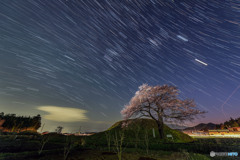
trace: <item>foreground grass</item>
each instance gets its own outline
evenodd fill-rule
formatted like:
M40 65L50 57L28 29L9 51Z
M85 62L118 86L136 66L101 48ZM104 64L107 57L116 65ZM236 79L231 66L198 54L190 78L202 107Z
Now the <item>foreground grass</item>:
M13 140L7 136L0 137L0 160L54 160L58 159L59 160L63 159L63 150L65 142L65 136L54 135L50 138L43 151L41 155L38 154L39 143L39 139L30 139L27 137L21 137L21 139ZM180 151L175 151L149 150L149 154L146 154L145 149L125 148L123 155L123 160L141 160L142 157L153 158L147 160L206 160L210 159L203 155L191 153L183 150L179 152ZM113 152L107 152L108 148L104 145L97 148L92 148L89 146L85 146L77 145L79 146L71 150L68 160L117 160L117 155ZM73 137L74 142L81 142L81 137Z
M34 157L37 159L39 159L40 155L39 157L38 151L24 151L26 152L10 153L0 153L0 160L23 160L30 159ZM62 149L57 149L59 150L53 149L51 150L44 150L41 156L42 157L44 157L50 154L58 154L63 152ZM46 157L45 159L47 159Z
M185 151L181 152L159 151L151 151L150 149L149 154L145 154L145 150L141 150L139 149L137 150L133 148L127 148L123 154L122 156L123 160L140 160L144 158L150 158L147 160L210 160L207 156L198 154L185 152ZM26 160L24 159L33 160L50 160L63 159L63 150L59 149L61 150L44 150L41 156L38 155L38 152L34 151L30 151L15 153L0 153L0 160ZM71 152L69 157L68 160L117 160L117 155L113 152L107 152L107 151L103 149L99 150L95 149L76 149Z
M190 153L171 152L161 151L150 151L150 154L148 155L144 154L138 152L134 152L133 150L130 152L124 152L122 156L123 160L137 160L145 158L149 158L149 160L211 160L206 156L198 154ZM68 159L69 160L117 160L117 156L115 153L111 152L106 152L98 150L82 150L80 151L73 151L70 155ZM60 154L56 154L52 155L48 155L36 158L29 159L32 160L37 160L35 159L42 160L49 160L62 159L62 155Z
M123 156L123 160L140 160L141 157L145 157L152 158L156 160L199 160L212 159L216 160L221 159L227 160L231 157L220 157L210 158L209 155L210 151L223 152L229 152L231 151L239 153L240 149L240 139L228 139L216 138L202 139L200 138L191 143L166 143L150 144L149 149L149 153L147 156L146 151L144 146L139 145L137 150L133 145L129 144L123 147L127 147L124 151ZM19 137L19 139L14 140L9 136L0 136L0 160L4 159L5 160L22 160L20 159L35 160L39 159L42 160L48 160L63 159L63 149L65 145L66 141L66 136L60 135L52 135L44 148L43 154L39 157L38 153L40 137L36 138L30 138L29 136L23 137ZM72 138L76 147L71 152L68 159L77 160L104 160L102 159L111 160L117 160L116 154L112 152L107 152L108 149L106 145L106 142L101 145L95 144L96 145L85 143L87 139L92 137L85 137L73 136Z

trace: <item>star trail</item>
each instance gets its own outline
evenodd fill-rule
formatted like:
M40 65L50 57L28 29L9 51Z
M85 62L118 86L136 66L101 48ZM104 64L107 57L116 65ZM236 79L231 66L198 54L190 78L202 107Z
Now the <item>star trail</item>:
M199 108L207 111L205 118L198 120L194 123L205 122L222 122L230 118L240 117L240 91L233 92L240 84L240 2L235 0L150 0L127 0L123 1L97 0L82 1L78 0L56 0L52 1L44 0L1 0L0 6L0 110L6 113L15 113L21 115L32 115L41 114L46 128L43 130L53 130L59 123L68 131L74 132L81 125L84 131L105 129L115 122L121 119L120 111L129 101L141 84L146 83L150 85L161 85L166 84L175 85L180 89L182 98L193 98L197 104ZM75 117L79 122L64 121L46 119L49 109L60 107L64 112L70 108L72 114L76 109L86 121ZM69 114L65 117L71 119L71 115Z

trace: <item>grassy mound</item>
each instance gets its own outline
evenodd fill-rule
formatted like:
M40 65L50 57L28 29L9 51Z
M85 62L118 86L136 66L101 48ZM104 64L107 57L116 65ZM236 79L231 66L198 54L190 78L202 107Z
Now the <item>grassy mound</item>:
M155 121L151 119L131 119L129 120L125 120L117 122L113 125L107 130L103 132L98 133L87 138L86 142L92 143L98 145L106 145L106 133L110 133L113 137L116 133L123 132L125 136L124 141L129 143L127 144L132 144L136 143L136 141L140 143L141 145L141 142L144 143L144 138L147 134L149 138L149 143L152 144L161 143L165 142L169 143L173 142L174 143L183 143L192 142L193 140L191 137L179 131L172 129L165 125L164 126L164 133L165 137L162 141L159 136L158 129L157 125ZM171 134L173 138L174 139L168 138L165 136L169 134ZM153 136L153 127L154 128L155 135L155 139ZM123 123L126 123L127 121L127 126L123 127ZM137 131L138 132L138 136L136 136Z

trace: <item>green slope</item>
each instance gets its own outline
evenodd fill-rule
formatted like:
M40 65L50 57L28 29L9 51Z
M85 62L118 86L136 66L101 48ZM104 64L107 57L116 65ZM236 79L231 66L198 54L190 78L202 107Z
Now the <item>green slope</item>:
M160 140L157 125L155 121L150 119L129 119L131 120L127 120L127 122L130 122L128 126L126 127L122 127L122 123L126 122L125 120L117 122L113 125L107 130L103 132L98 133L89 137L86 139L88 143L93 143L96 145L106 145L106 137L105 132L110 132L112 136L113 135L120 132L124 131L124 135L125 135L124 141L128 143L128 144L135 143L136 139L136 131L139 130L139 137L138 141L143 143L146 131L148 134L150 144L157 143L170 142L179 143L183 143L192 142L193 140L191 137L179 131L172 129L165 125L164 126L164 133L165 135L170 134L173 136L173 140L169 138L165 138L164 140ZM153 129L154 127L156 137L154 139L153 134Z

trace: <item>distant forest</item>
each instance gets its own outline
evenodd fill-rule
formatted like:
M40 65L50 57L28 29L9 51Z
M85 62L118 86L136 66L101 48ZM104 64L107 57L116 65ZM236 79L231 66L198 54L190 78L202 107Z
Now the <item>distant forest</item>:
M225 121L225 122L220 124L215 127L218 129L226 129L230 127L240 127L240 117L235 119L232 118L231 117L229 121Z
M16 114L4 114L3 112L1 113L0 114L0 128L2 131L9 132L20 132L29 130L32 131L37 131L41 126L41 116L39 114L36 116L31 117L29 116L16 116Z

